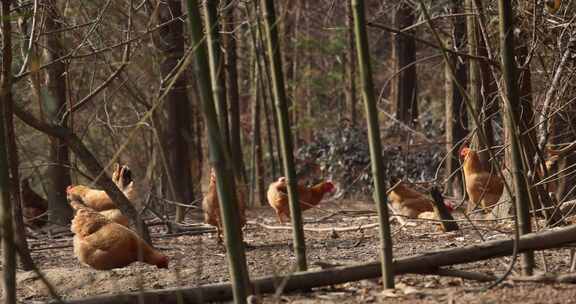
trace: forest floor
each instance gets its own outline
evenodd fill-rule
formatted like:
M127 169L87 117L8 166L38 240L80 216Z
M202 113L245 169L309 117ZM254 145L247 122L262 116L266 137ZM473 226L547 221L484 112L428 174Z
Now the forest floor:
M224 248L216 243L215 234L169 236L163 235L162 227L153 227L154 244L172 260L168 270L160 270L153 266L137 263L125 268L109 271L97 271L80 264L73 254L71 235L51 240L39 238L30 241L34 259L64 299L75 299L93 296L138 291L141 285L144 289L158 289L183 286L193 286L228 281L228 270ZM382 292L380 279L367 280L314 289L312 292L283 294L279 297L265 296L262 303L376 303L380 302L413 303L576 303L576 287L566 284L522 283L508 281L488 291L477 291L487 284L459 279L429 275L401 275L396 278L397 290L393 292ZM250 223L245 231L245 240L248 245L247 260L251 277L257 277L290 272L295 259L291 250L291 231L283 229L268 229L254 223L278 226L275 216L268 206L247 211ZM306 231L308 261L312 269L317 268L316 263L351 264L378 260L378 241L377 228L368 228L335 233ZM401 227L395 220L393 226L394 257L403 257L443 248L463 246L480 242L478 234L469 224L460 223L461 231L453 233L441 233L433 223L419 222L414 226ZM360 211L375 211L372 203L348 201L322 203L321 208L307 211L304 215L306 227L356 227L376 222L375 214ZM44 285L34 272L18 271L18 298L24 302L44 301L50 298ZM455 266L456 269L501 275L505 270L511 258L507 257ZM569 249L546 250L545 255L549 272L566 273L569 267ZM481 222L479 229L486 240L507 238L511 233L510 223ZM341 210L356 211L337 214L327 217L331 213ZM544 255L537 253L537 261L540 266Z

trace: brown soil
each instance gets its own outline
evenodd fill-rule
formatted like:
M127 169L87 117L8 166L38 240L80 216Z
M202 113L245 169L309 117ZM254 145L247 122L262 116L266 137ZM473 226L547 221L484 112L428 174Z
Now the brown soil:
M141 286L146 289L157 289L182 286L194 286L228 281L225 250L217 244L213 233L199 235L163 236L162 228L154 226L154 232L159 236L154 239L154 244L172 259L169 270L158 270L153 266L137 263L125 268L111 271L97 271L80 264L73 254L70 235L50 241L46 238L32 239L31 243L33 258L64 299L75 299L92 296L137 291ZM320 288L304 294L285 294L278 298L266 295L263 302L316 303L369 303L374 302L421 303L576 303L576 289L565 284L521 283L507 281L496 288L483 292L476 290L486 284L445 277L416 275L404 275L396 277L397 289L393 292L383 292L377 279ZM335 233L306 231L308 261L312 268L318 268L314 263L354 264L378 259L378 241L376 228ZM271 230L252 223L245 231L245 241L249 244L247 259L251 277L256 277L290 272L295 260L291 250L291 230ZM420 222L415 226L401 228L399 223L393 222L394 254L398 257L420 254L435 249L468 245L480 241L476 232L468 224L461 224L461 233L440 233L433 224ZM375 210L372 204L346 201L337 203L324 203L321 209L308 210L305 214L306 227L350 227L377 222L374 215L348 213L344 215L339 214L319 222L313 222L337 210ZM41 301L49 299L47 289L35 273L18 271L18 296L21 301ZM454 267L458 269L501 275L505 270L511 258L501 258ZM545 255L549 272L568 272L569 249L547 250ZM275 217L268 206L249 210L249 221L277 226ZM510 232L509 225L484 224L480 229L485 239L505 238ZM542 254L537 254L538 265L542 265Z

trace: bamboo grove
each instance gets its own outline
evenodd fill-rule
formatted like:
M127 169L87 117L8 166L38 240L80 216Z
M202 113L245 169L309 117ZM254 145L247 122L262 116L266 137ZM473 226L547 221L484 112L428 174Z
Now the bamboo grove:
M109 1L1 0L2 68L0 78L0 201L3 303L19 302L19 276L25 272L36 273L54 303L64 298L71 303L188 303L232 300L246 304L267 293L310 292L311 288L381 277L381 289L394 289L400 275L408 274L450 276L487 283L488 289L514 276L516 266L523 277L533 279L550 265L544 252L576 241L573 230L576 134L574 127L574 45L576 29L572 21L576 8L570 1L517 1L495 0L397 1L221 0ZM76 217L82 213L74 204L73 185L88 185L105 196L126 219L125 227L139 239L135 261L146 262L146 253L171 247L158 241L185 235L194 239L182 252L197 264L178 261L173 289L143 290L80 300L62 294L38 265L43 255L33 247L40 242L69 242L61 247L77 255ZM408 256L396 234L413 220L440 223L443 233L457 230L476 235L482 242ZM353 264L323 265L330 257L319 254L316 233L328 231L334 240L340 232L363 231L378 228L370 244L371 262L359 258ZM408 183L427 190L408 199L425 199L433 220L403 214L395 195ZM313 225L336 216L363 213L347 205L361 202L369 206L373 223L340 228L345 221L334 220L329 228ZM455 270L451 266L511 255L501 275ZM224 235L216 256L224 256L225 274L208 282L201 280L213 274L202 248L211 248L213 232ZM509 223L505 239L487 241L478 223ZM31 217L28 192L31 188L46 200L44 213ZM266 245L256 237L288 230L290 238ZM274 250L284 250L287 267L277 273L268 271L276 263ZM282 185L283 209L278 209L270 200L272 185ZM207 221L206 197L215 196L217 224ZM471 180L481 172L489 177L478 191ZM323 186L333 209L322 211ZM310 221L310 209L329 214ZM553 278L557 283L572 280L571 273ZM32 225L40 218L45 228ZM179 256L167 250L171 260ZM570 271L576 270L575 256Z

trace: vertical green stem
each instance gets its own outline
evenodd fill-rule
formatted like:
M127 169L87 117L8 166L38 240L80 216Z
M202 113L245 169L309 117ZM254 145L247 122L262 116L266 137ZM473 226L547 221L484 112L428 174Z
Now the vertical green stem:
M294 248L297 261L298 270L303 271L307 270L304 233L302 223L301 210L298 197L296 176L294 166L292 140L288 115L288 110L282 68L280 47L278 41L278 36L277 23L274 6L274 0L262 0L267 48L269 58L276 112L279 123L280 138L284 171L288 182L288 194L290 205L290 210L293 228Z
M365 105L366 116L367 120L372 172L374 181L376 204L378 212L380 224L379 230L381 242L381 262L384 288L394 288L394 279L392 265L392 244L389 221L385 183L385 175L380 136L378 118L378 112L375 100L369 53L369 48L365 22L364 0L352 0L352 9L354 17L355 36L361 85L361 89Z
M195 77L198 83L199 92L204 117L208 132L209 156L211 164L216 172L217 190L220 203L221 214L223 221L226 248L229 268L233 289L235 303L245 303L250 292L249 287L249 280L239 218L239 214L233 170L230 165L226 147L222 138L214 104L206 46L202 29L198 0L187 0L187 5L191 39L193 45L198 46L194 54L195 61L194 66Z
M524 163L522 159L520 143L520 111L515 111L521 107L518 91L517 74L514 51L513 14L510 1L506 0L499 0L499 26L503 75L506 86L506 112L508 116L507 125L512 135L510 139L511 143L512 175L514 187L514 200L516 208L516 215L518 223L520 236L531 232L531 227L529 209L528 203L530 199L525 178L525 172ZM522 254L522 271L524 275L532 275L534 264L534 257L533 252L529 251Z
M1 233L2 239L2 268L3 278L2 282L4 303L8 304L12 304L16 303L16 261L13 226L12 219L12 208L10 200L9 173L6 142L5 121L6 110L10 101L12 75L11 74L12 56L10 7L11 1L7 0L3 0L2 3L0 16L2 24L2 73L0 79L0 220L2 227Z
M229 139L228 114L226 98L225 81L225 71L220 49L221 42L219 30L218 13L218 6L221 0L212 0L204 2L204 15L206 28L207 46L209 62L209 68L211 77L212 93L215 104L220 130L222 132L222 136L226 145L226 149L229 149Z

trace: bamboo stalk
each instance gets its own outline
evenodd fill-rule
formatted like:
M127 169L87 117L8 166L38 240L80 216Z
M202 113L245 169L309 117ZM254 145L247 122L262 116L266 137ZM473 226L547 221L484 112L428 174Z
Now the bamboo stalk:
M304 233L302 223L301 210L298 197L297 186L297 178L295 172L294 165L292 139L288 114L287 100L286 95L283 76L280 47L278 40L277 20L275 15L274 0L262 0L262 5L264 20L267 48L270 65L270 71L277 115L279 123L280 138L284 171L288 184L288 196L290 204L290 211L293 228L294 248L297 262L298 270L305 271L307 267Z
M350 112L349 116L351 124L355 127L357 124L357 113L356 106L357 102L356 81L356 71L355 60L356 54L355 47L354 32L352 8L350 3L346 3L346 27L347 37L346 62L345 69L346 67L345 76L346 81L345 90L346 106Z
M14 225L14 230L15 244L19 253L19 260L23 270L28 271L34 267L34 262L30 254L26 233L22 208L22 200L20 182L18 147L16 141L13 107L13 98L12 91L8 90L4 103L5 107L4 111L6 142L8 162L8 166L10 171L10 190L13 201L12 208L12 218ZM10 56L6 53L10 50L6 50L3 54Z
M252 168L252 184L253 194L251 202L256 206L261 206L265 204L264 193L265 190L263 180L262 156L262 152L261 148L262 144L261 135L261 95L262 93L259 89L258 84L260 80L259 70L256 61L257 59L255 55L253 65L251 68L252 72L252 92L253 96L252 101ZM258 205L254 204L258 201Z
M491 122L491 114L496 110L490 99L490 95L495 91L494 86L490 82L490 75L487 64L491 61L485 61L478 58L487 57L487 53L482 35L478 32L480 31L478 24L484 11L481 6L476 7L473 0L465 0L465 10L469 12L475 12L467 17L468 52L470 56L468 60L469 72L468 70L469 82L469 97L474 110L471 114L478 113L480 124L478 127L482 129L473 139L479 153L482 164L488 171L491 166L489 163L491 156L487 149L494 146L494 137ZM481 93L481 88L484 88L485 92Z
M220 47L221 43L219 31L218 12L218 7L221 0L211 0L205 2L203 6L204 10L204 17L206 28L206 32L207 46L213 98L214 102L220 130L229 154L230 152L230 140L228 122L228 114L226 97L224 64L221 57Z
M266 94L266 87L264 84L264 76L268 75L267 71L263 71L261 62L266 62L265 57L262 53L262 47L260 43L263 39L260 39L260 25L258 15L258 2L256 1L253 6L254 6L254 10L246 10L249 16L251 12L255 17L249 28L249 32L254 52L256 68L258 71L259 76L256 84L257 88L261 94L263 113L265 121L267 140L267 148L270 159L270 171L269 173L272 178L277 178L276 159L274 152L274 147L278 147L274 139L273 134L278 134L277 131L276 116L270 114L269 108L271 108L268 101L268 94ZM263 60L259 60L261 55ZM280 140L277 137L276 140Z
M374 181L375 195L380 224L379 231L381 242L381 256L382 278L384 288L394 288L394 276L392 270L392 244L385 185L385 176L380 137L378 118L378 111L376 106L370 61L368 40L366 30L366 24L363 0L352 0L352 9L354 17L355 36L360 78L361 80L361 89L365 105L366 116L368 127L368 131L371 161L372 173Z
M261 18L260 14L258 13L260 9L260 4L258 1L254 1L254 7L255 11L254 14L256 18L255 25L256 29L254 38L258 40L258 53L262 55L261 60L258 60L258 65L260 69L261 81L264 99L265 113L271 112L270 115L272 118L271 126L274 133L273 140L276 152L276 157L273 157L274 162L278 161L278 174L284 171L282 158L278 117L275 113L274 108L274 94L270 69L263 68L271 65L269 59L264 52L265 44ZM276 173L271 175L276 179ZM273 172L277 169L273 168ZM269 118L267 114L267 121Z
M226 100L229 106L230 138L230 144L231 156L235 170L240 180L245 183L247 179L242 150L240 119L240 102L238 82L237 53L237 44L236 42L237 36L235 32L235 18L234 14L235 10L235 5L233 0L225 0L224 3L227 10L224 14L222 28L226 35L223 40L224 47L226 51L225 54L226 61L225 66L226 70L225 74L226 80Z
M187 0L187 6L191 40L192 44L197 46L194 56L195 62L194 67L195 77L198 83L199 92L203 114L208 133L209 155L210 162L216 173L216 183L224 229L225 241L235 303L246 303L247 296L250 294L248 273L239 219L239 213L233 171L229 164L226 146L222 137L214 104L206 46L203 33L198 1L194 0Z
M514 186L514 200L516 208L516 214L519 233L523 235L531 232L531 225L528 202L530 198L528 191L526 178L523 172L525 172L524 164L521 153L521 145L519 137L520 125L520 112L516 110L520 108L520 100L518 92L517 75L517 68L515 63L515 59L513 25L513 14L510 1L504 0L499 0L499 26L503 75L506 87L506 98L507 103L506 114L508 115L507 126L512 135L511 140L512 177ZM528 251L522 254L522 271L524 275L532 275L534 264L534 256L532 252Z
M2 227L1 233L2 237L1 243L2 247L2 267L3 279L2 279L4 303L9 304L15 304L17 300L16 293L16 253L14 241L14 234L12 218L12 209L10 198L9 174L5 127L5 116L9 106L12 83L12 77L11 70L12 60L11 23L10 12L11 0L2 1L0 18L2 23L2 74L0 77L0 220Z

